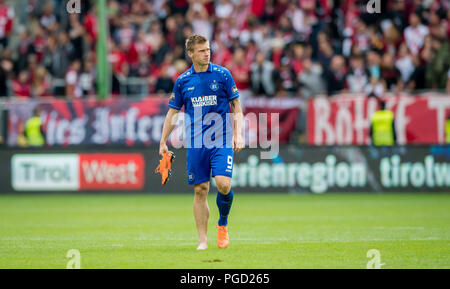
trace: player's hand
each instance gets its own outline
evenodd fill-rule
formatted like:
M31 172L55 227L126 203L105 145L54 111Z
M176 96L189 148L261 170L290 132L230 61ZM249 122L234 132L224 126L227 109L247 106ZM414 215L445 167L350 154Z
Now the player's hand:
M242 137L242 136L238 135L240 136L233 136L232 145L233 143L233 149L235 153L237 153L241 151L244 147L244 141Z
M162 156L169 151L167 146L166 143L160 143L159 154Z

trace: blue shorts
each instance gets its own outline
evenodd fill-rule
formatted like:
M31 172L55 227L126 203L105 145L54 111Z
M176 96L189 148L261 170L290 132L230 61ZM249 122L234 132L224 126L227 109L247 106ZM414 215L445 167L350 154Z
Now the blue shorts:
M187 148L187 184L192 185L199 184L205 182L210 181L211 176L214 177L218 175L223 176L232 177L233 161L233 149L225 147L223 148Z

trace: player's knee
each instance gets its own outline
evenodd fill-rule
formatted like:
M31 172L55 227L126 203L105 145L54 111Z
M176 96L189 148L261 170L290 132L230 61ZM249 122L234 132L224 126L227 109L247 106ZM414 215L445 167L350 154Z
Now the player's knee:
M219 192L225 195L226 195L230 192L231 188L231 186L230 182L220 182L222 183L217 183L217 187Z
M194 187L194 192L196 196L201 197L206 197L208 193L208 186L205 184L201 184Z

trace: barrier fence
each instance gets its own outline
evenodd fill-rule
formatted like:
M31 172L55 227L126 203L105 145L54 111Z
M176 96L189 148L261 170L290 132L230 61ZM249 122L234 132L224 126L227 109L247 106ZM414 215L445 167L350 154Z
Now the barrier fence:
M7 115L0 110L0 115L7 123L1 126L8 146L17 146L19 138L23 132L26 121L31 117L34 108L39 108L48 146L89 145L120 145L131 146L138 145L149 146L159 142L169 99L165 97L147 97L145 98L112 98L104 100L88 99L78 99L71 101L61 99L31 100L13 100L0 104L7 110ZM243 100L245 109L245 140L248 145L259 143L261 133L267 133L267 137L271 138L271 120L273 115L278 118L279 133L277 137L280 144L339 145L370 145L369 131L371 114L378 108L377 100L360 95L339 95L330 98L318 97L307 101L297 98L247 98ZM386 95L387 108L394 112L398 144L402 145L417 144L445 144L445 122L450 113L450 95L435 93L424 93L412 96L408 94ZM180 141L181 129L174 132L170 141L175 144ZM266 122L261 122L257 117L263 114L267 115Z
M249 193L289 192L298 193L364 192L368 193L411 192L450 192L450 146L408 146L386 147L356 146L324 146L320 147L287 145L280 148L279 155L273 159L263 160L259 158L260 149L246 149L234 156L232 185L236 192ZM2 185L1 193L70 192L83 192L87 193L104 192L148 193L153 194L192 193L192 187L187 185L186 160L186 149L174 150L176 157L171 178L163 188L160 177L152 172L159 162L158 147L152 146L147 148L107 147L101 149L97 147L22 149L0 148L0 181ZM211 194L216 191L213 183Z

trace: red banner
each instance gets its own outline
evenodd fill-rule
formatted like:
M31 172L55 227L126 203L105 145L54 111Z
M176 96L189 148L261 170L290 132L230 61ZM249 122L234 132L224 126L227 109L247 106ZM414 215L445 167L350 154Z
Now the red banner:
M308 104L307 125L307 137L309 145L366 145L370 143L369 133L371 116L377 109L378 104L376 99L372 98L348 96L339 96L330 99L326 98L317 98L309 100ZM446 117L450 110L450 95L426 94L428 95L414 96L406 95L385 97L387 109L392 110L395 115L395 124L398 144L443 144L445 140L445 125Z
M299 120L299 115L302 108L303 101L299 99L275 98L276 99L257 98L252 99L247 99L245 102L245 113L246 125L245 129L246 133L247 144L259 143L263 140L272 140L278 136L272 136L272 134L278 134L279 143L282 144L288 143L291 135L295 130Z
M79 154L79 190L141 190L144 186L144 178L145 162L143 156L140 154Z
M130 100L122 98L101 100L80 100L69 101L58 99L50 99L42 101L13 102L8 105L9 114L8 143L11 147L17 145L19 136L23 131L26 121L31 117L34 108L40 109L47 146L88 145L123 145L132 146L136 144L143 145L159 144L168 102L167 98L149 98Z

